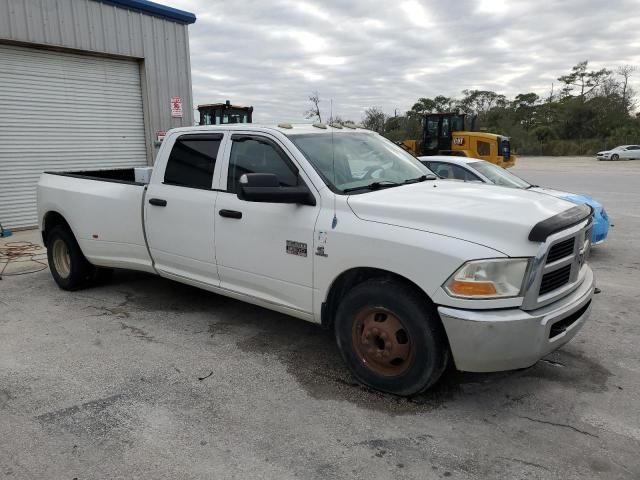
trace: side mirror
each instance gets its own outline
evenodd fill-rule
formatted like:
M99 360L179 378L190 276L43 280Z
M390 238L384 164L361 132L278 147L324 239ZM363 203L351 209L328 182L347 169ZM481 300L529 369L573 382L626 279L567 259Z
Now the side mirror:
M316 202L314 197L306 185L287 187L281 186L275 174L259 173L252 173L248 174L244 174L240 177L239 184L238 198L245 201L269 203L291 203L315 206Z

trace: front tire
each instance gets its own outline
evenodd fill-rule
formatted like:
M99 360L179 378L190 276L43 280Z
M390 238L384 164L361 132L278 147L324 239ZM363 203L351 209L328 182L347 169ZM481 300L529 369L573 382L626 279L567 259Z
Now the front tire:
M342 357L356 379L362 383L375 389L402 396L414 395L429 388L440 378L448 363L450 355L445 332L433 305L411 287L392 280L372 279L358 285L346 294L338 308L335 321L335 335Z
M53 278L60 288L72 291L87 287L90 283L94 272L94 267L87 261L71 231L67 228L63 226L55 226L47 236L47 254L48 262Z
M619 160L619 156L618 154L614 154L611 156L611 160L613 161L617 161Z

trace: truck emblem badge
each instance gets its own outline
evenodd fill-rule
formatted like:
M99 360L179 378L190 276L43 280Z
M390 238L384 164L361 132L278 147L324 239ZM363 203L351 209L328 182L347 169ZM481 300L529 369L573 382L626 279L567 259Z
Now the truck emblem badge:
M328 256L325 251L325 248L327 243L328 233L325 231L318 231L317 239L316 256L326 257Z
M288 254L295 255L303 257L307 257L307 244L302 242L287 240L286 243L286 253Z

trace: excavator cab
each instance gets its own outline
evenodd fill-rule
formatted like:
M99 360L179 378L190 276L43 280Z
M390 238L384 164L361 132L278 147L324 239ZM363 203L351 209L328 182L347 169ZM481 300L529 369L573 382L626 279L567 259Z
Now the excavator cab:
M198 125L212 125L225 124L248 123L252 123L252 117L253 107L249 107L232 105L228 99L225 103L207 104L198 106L200 120Z
M453 132L464 131L466 114L442 113L430 114L424 116L423 132L422 155L433 155L454 154L452 148L453 136Z

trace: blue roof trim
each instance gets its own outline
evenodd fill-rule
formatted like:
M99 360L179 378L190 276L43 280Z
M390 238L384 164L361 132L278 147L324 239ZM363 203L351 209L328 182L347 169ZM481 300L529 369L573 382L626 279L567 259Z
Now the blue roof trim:
M99 0L101 2L138 11L184 24L193 24L196 20L195 14L170 7L146 0Z

